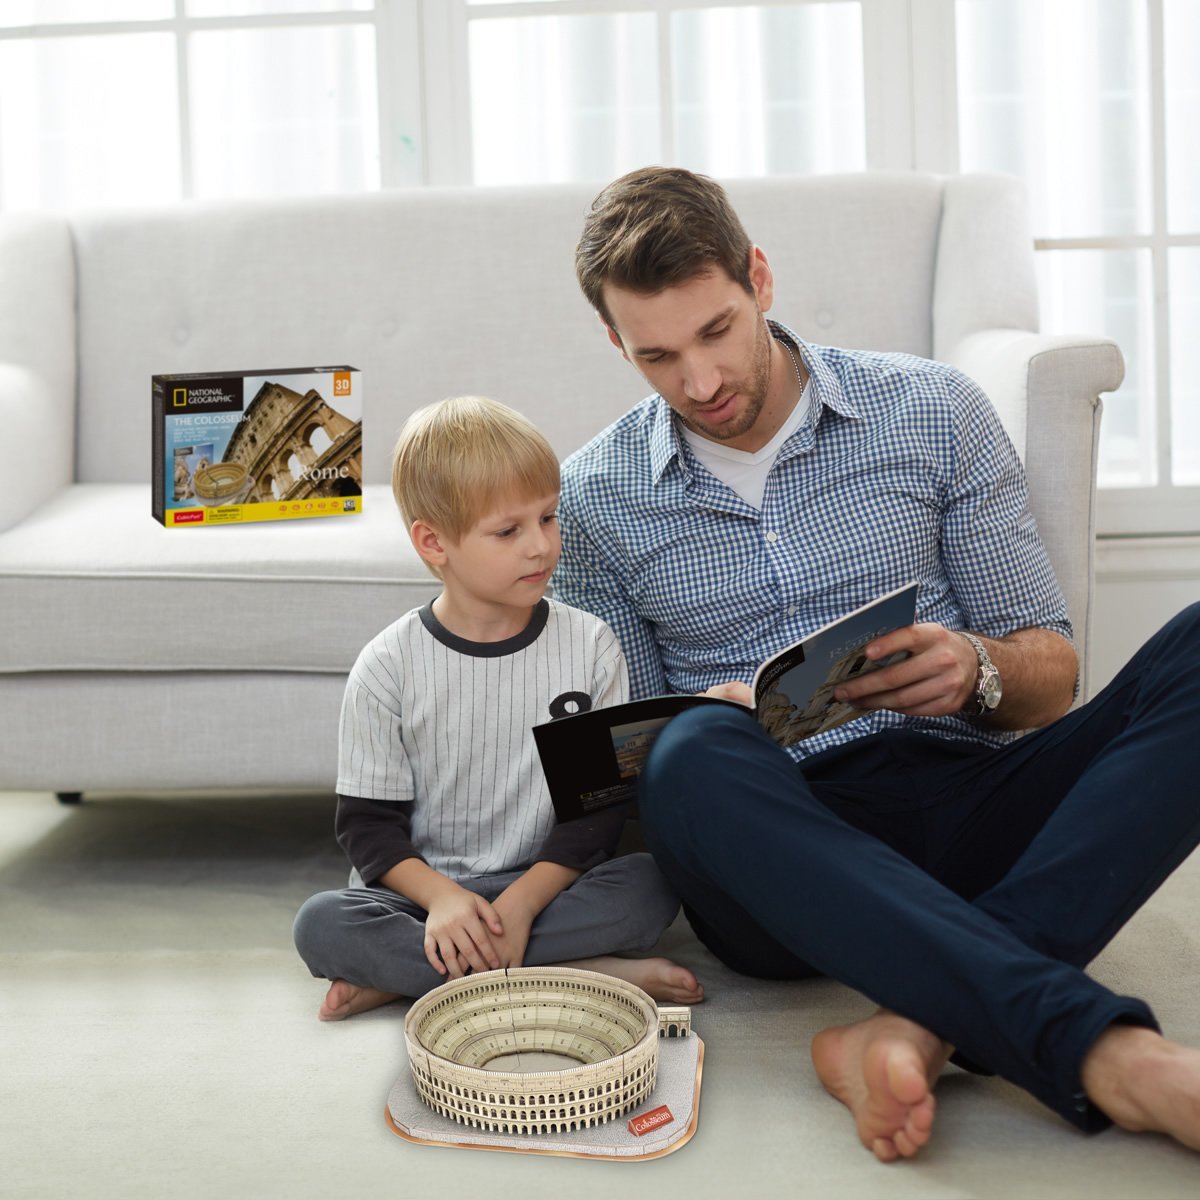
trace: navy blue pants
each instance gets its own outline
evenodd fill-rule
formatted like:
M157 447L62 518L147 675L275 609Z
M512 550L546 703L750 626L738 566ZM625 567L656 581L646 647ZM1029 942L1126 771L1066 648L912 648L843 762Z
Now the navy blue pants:
M1084 1130L1102 1129L1109 1122L1082 1094L1081 1062L1101 1031L1116 1021L1158 1028L1149 1006L1136 998L1117 996L1082 971L1200 840L1200 607L1193 604L1151 639L1101 694L1055 723L996 750L899 730L872 735L795 764L747 715L713 706L688 710L663 730L641 777L640 811L646 843L679 896L700 939L739 973L770 978L801 978L818 972L841 981L953 1043L962 1061L1012 1080Z

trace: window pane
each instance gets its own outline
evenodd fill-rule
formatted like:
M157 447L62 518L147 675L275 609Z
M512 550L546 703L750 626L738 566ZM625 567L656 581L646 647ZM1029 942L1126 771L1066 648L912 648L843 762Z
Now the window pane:
M174 201L182 197L174 37L166 33L2 41L0 50L0 206L11 209L120 206Z
M198 33L190 38L190 95L195 194L202 197L344 192L379 188L380 173L374 35L372 26L217 31Z
M609 179L660 157L656 17L648 13L604 16L535 17L475 21L469 26L469 46L474 182L481 185Z
M692 169L724 177L857 170L865 168L865 127L861 12L860 3L829 3L790 7L762 7L676 12L672 18L672 53L677 161Z
M1157 482L1154 355L1154 332L1152 326L1152 264L1149 250L1068 250L1037 253L1042 330L1049 333L1092 333L1110 337L1117 342L1125 358L1126 378L1118 392L1104 395L1098 483L1111 487L1152 485Z
M1200 247L1175 248L1169 252L1171 353L1170 358L1172 429L1172 482L1178 485L1200 485L1200 339L1196 336L1200 328Z
M102 5L95 0L1 0L0 5L0 27L22 27L37 24L83 23L102 24L106 22L125 20L149 20L168 19L174 16L174 0L106 0Z
M252 16L320 12L359 11L373 9L373 0L186 0L187 15L194 17L232 16L247 15Z
M1150 153L1150 104L1148 35L1144 0L957 0L960 161L963 171L1003 170L1024 178L1029 186L1035 235L1043 237L1086 236L1150 232L1152 217Z
M1200 154L1197 130L1200 126L1200 4L1193 0L1166 0L1164 7L1166 116L1168 195L1168 226L1173 233L1200 232Z

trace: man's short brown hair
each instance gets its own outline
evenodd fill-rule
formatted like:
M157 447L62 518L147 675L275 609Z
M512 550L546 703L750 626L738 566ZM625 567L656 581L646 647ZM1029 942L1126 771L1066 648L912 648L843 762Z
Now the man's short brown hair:
M680 168L648 167L631 172L610 184L596 197L586 218L575 258L577 277L587 299L611 328L616 328L602 296L605 284L650 296L719 267L748 292L753 291L748 267L751 243L723 188L710 178Z

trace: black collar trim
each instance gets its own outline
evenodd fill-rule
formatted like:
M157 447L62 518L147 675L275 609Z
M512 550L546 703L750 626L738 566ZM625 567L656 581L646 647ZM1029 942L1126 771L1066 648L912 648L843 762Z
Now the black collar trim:
M549 613L549 602L543 598L534 608L530 621L524 630L510 638L497 642L475 642L462 638L448 630L433 613L432 602L419 609L419 617L426 630L438 641L453 651L467 656L484 658L503 657L517 652L534 643L546 627Z

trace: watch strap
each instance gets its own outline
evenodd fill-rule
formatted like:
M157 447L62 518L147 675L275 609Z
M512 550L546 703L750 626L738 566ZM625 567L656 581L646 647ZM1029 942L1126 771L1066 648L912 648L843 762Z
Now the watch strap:
M971 633L960 630L958 634L968 641L976 653L978 666L974 690L971 698L961 711L968 716L982 716L992 711L995 705L989 705L987 698L987 685L993 677L998 677L999 673L981 640Z

